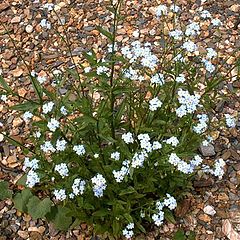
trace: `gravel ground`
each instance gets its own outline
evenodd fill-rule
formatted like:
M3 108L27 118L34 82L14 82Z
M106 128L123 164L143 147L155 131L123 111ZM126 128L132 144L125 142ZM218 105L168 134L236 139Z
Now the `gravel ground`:
M73 54L73 58L76 63L83 63L82 51L94 48L100 57L107 44L106 39L102 38L95 29L96 25L110 26L111 18L106 9L106 1L89 0L85 1L77 0L53 1L58 7L58 17L45 9L41 9L42 4L37 1L19 0L3 0L0 4L0 20L6 27L11 37L15 39L15 43L18 51L14 47L4 27L0 24L0 69L7 80L18 92L22 97L33 97L33 91L29 81L24 80L29 71L33 70L43 75L47 75L51 78L50 72L55 69L62 70L73 65L73 62L69 55L69 46ZM237 127L228 131L222 129L215 132L215 140L213 149L204 149L203 154L208 162L220 157L227 161L226 173L222 179L218 180L208 176L198 176L194 183L194 188L176 210L177 224L167 223L159 229L154 228L147 236L139 236L138 239L171 239L174 232L181 228L189 235L194 231L196 239L209 240L240 239L240 133L240 118ZM0 202L0 240L9 239L93 239L91 228L84 224L66 233L59 232L54 227L43 220L33 221L30 216L21 213L14 208L11 200ZM124 9L125 21L119 26L117 41L121 43L127 43L136 29L140 30L140 40L153 42L152 33L157 34L156 20L153 19L152 8L163 1L132 0L126 2ZM240 6L239 1L205 1L204 8L221 19L225 27L221 29L222 39L219 43L222 55L235 55L236 51L240 46L239 35L240 31L239 20ZM0 142L0 178L15 183L21 174L21 163L24 157L19 148ZM1 101L0 106L0 119L4 124L5 130L10 130L11 134L16 140L27 143L26 134L29 130L20 117L14 112L7 111L6 106ZM240 82L238 78L234 83L230 83L227 88L234 93L228 100L219 103L216 110L220 113L236 113L240 108L239 92L240 88ZM199 5L200 1L178 0L179 4L189 11L183 20L187 21ZM51 29L42 28L39 23L47 16L52 25ZM69 38L69 45L60 39L59 34L63 34L67 31ZM206 30L202 42L207 43L211 37ZM6 103L10 106L19 100L13 98ZM229 60L229 64L234 61L234 56ZM66 24L60 27L60 21ZM31 67L27 69L26 64Z

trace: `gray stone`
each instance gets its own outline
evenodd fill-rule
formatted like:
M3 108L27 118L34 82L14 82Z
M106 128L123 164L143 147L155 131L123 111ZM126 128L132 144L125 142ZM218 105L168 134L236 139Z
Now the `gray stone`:
M202 155L206 157L213 156L216 154L214 147L212 144L208 144L207 146L204 146L201 144L199 149Z

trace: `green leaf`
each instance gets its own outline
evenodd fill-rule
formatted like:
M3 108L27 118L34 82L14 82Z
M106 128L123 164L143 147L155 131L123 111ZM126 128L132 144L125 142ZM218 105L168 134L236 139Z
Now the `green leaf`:
M9 188L9 184L5 181L0 181L0 200L3 200L7 198L12 198L12 192Z
M39 82L34 77L30 76L30 79L33 86L35 92L39 99L42 101L43 91L43 89Z
M173 238L173 240L185 240L186 238L183 230L181 229L179 230L175 233L175 234Z
M137 221L136 225L139 230L144 233L146 233L146 231L144 227L138 222Z
M68 230L69 227L72 223L72 217L67 216L68 212L69 214L69 209L65 207L59 206L58 207L57 212L53 220L52 221L56 228L60 230L66 230L64 231Z
M20 179L17 181L17 185L21 185L26 186L27 174L23 174L25 175L22 175Z
M1 75L0 77L0 85L8 92L12 92L12 90L8 84L7 83Z
M167 209L166 208L165 213L164 215L167 221L172 223L175 224L176 222L174 217L171 211Z
M93 213L92 216L101 217L103 217L109 214L109 211L105 209L100 209L102 210L99 210Z
M112 227L113 229L113 235L117 237L119 235L120 229L120 225L119 221L115 220L114 219Z
M10 109L21 111L32 111L39 107L39 104L35 102L30 101L28 102L27 102L20 104L15 105L10 107Z
M124 216L130 224L131 222L132 224L133 220L130 214L126 213L125 212Z
M122 190L119 194L119 196L126 195L127 194L136 193L136 190L132 187L131 186L126 189Z
M99 26L97 26L97 30L102 34L112 41L113 41L113 37L112 33L111 33L108 31Z
M40 200L38 197L34 196L29 200L29 201L27 205L28 211L28 213L32 216L33 220L37 220L36 219L45 217L46 214L51 211L52 201L48 198L44 198L46 199Z
M27 212L27 204L30 198L33 196L30 190L29 189L25 189L20 193L19 193L15 196L13 200L16 208L20 211L23 212Z

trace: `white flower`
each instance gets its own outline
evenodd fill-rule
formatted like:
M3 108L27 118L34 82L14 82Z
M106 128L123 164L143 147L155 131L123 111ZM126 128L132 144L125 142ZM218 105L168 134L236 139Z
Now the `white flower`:
M184 74L179 74L178 78L177 76L176 78L176 82L181 82L181 83L185 82L185 78Z
M172 145L174 147L176 147L179 143L179 139L178 141L177 137L173 136L172 137L164 141L167 142L165 143Z
M165 80L164 82L164 78L163 74L159 74L161 73L157 74L156 74L152 76L151 80L150 80L152 84L156 84L160 85L160 86L164 84Z
M183 47L185 50L191 53L196 51L197 49L197 45L193 42L189 40L185 42L184 41Z
M54 196L55 196L56 200L61 201L65 200L67 196L66 195L66 190L64 189L58 189L60 190L55 189L53 192Z
M194 36L200 34L200 25L198 24L199 23L194 22L190 23L188 26L187 24L186 30L185 32L186 36Z
M42 132L38 131L33 134L35 138L40 138L41 137L41 133Z
M176 166L182 161L175 153L171 153L170 157L169 158L169 163L170 163L175 166Z
M168 10L166 5L160 5L156 8L156 12L155 13L157 17L159 17L163 15L167 15L168 11Z
M76 153L76 154L80 156L84 155L86 151L84 146L82 145L75 145L73 148L73 149Z
M154 141L152 145L152 149L154 150L158 150L162 148L162 144L157 141Z
M86 181L79 178L76 178L73 183L72 187L73 193L75 196L80 195L82 195L85 189Z
M115 160L119 160L120 158L120 153L118 152L115 152L111 153L111 158Z
M30 112L28 111L23 114L23 119L25 122L32 118L33 116L34 115Z
M84 70L85 73L89 73L91 71L91 67L85 67Z
M124 237L128 239L131 239L133 237L134 233L133 231L134 227L134 223L129 223L126 227L122 232Z
M222 179L222 178L224 174L224 168L226 164L225 163L223 159L219 159L217 160L216 161L214 166L214 170L210 170L210 174L211 173L215 176L220 178L218 179Z
M180 7L174 4L173 4L170 6L170 10L176 13L180 11Z
M126 144L133 143L134 142L133 135L132 133L128 132L129 133L125 133L122 135L122 139Z
M66 116L67 114L67 108L66 110L65 106L62 106L60 109L61 113Z
M167 194L167 198L164 200L163 204L171 210L175 209L177 207L177 203L176 199L169 194L167 192L166 196Z
M202 61L204 64L207 71L211 73L215 70L215 66L209 61L205 59L202 59Z
M40 84L42 84L46 81L46 77L44 76L39 76L38 75L37 80Z
M176 40L180 40L182 38L183 34L184 33L180 30L174 30L169 32L169 36L174 38Z
M216 19L212 19L211 22L213 25L214 26L218 26L222 25L222 23L219 19L215 18Z
M67 165L64 163L59 163L61 164L57 164L55 167L55 171L57 171L61 176L63 178L69 175L69 171Z
M24 162L22 170L25 171L26 171L27 168L29 168L33 170L35 170L39 168L39 160L35 159L35 158L31 160L27 157L26 157Z
M60 124L59 121L58 121L54 118L52 118L51 118L49 123L48 121L47 127L48 127L50 131L55 132L58 127L59 129Z
M49 103L45 103L42 107L42 110L44 114L46 114L52 111L54 104L53 102L47 102Z
M208 18L212 18L211 14L208 12L210 11L204 10L201 12L201 17L204 19Z
M211 59L217 56L217 53L214 49L210 48L206 48L207 52L207 58L210 59Z
M155 111L162 106L162 102L156 97L152 99L149 101L149 107L150 111Z
M40 146L41 150L46 153L49 152L55 152L56 150L53 146L50 141L46 141L43 145Z
M0 95L0 100L4 101L5 103L7 100L7 96L5 95Z
M93 185L93 191L95 196L97 197L101 197L103 196L103 192L106 188L107 187L105 178L100 174L98 173L97 175L92 178L91 177L91 181Z
M225 114L226 123L227 127L232 128L234 128L236 125L236 121L234 117L229 114Z
M99 156L99 154L95 153L94 156L94 158L98 158Z
M106 73L110 70L106 67L104 66L100 66L98 67L97 68L97 75L100 75L104 73Z
M40 182L40 178L39 178L38 174L31 169L27 174L27 176L26 185L30 188L34 187L36 184Z
M115 180L115 181L119 183L123 181L125 176L129 173L129 167L127 166L122 166L120 170L119 171L113 170L113 172L112 172L114 176Z
M140 35L140 33L138 29L134 31L133 30L132 36L136 38L138 38Z
M136 168L142 167L147 156L148 156L145 150L140 151L142 152L136 152L133 157L131 163L131 167Z
M44 28L51 29L51 23L46 19L42 19L40 23L40 26Z
M56 143L56 150L59 151L63 151L67 148L66 147L67 142L64 140L60 140L58 139Z
M153 222L154 220L155 225L159 226L163 224L164 216L164 212L163 211L159 211L159 213L157 214L153 214L152 217Z

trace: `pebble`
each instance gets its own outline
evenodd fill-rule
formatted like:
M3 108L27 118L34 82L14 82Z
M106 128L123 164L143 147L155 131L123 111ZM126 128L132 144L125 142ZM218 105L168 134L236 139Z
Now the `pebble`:
M213 216L217 213L216 212L213 206L209 205L208 205L206 206L205 206L203 210L204 212L205 213L211 216Z
M17 232L20 237L24 239L26 239L30 236L29 235L27 231L18 230L20 231Z
M31 25L27 25L25 29L26 32L28 33L32 33L33 31L33 26Z
M207 157L214 156L216 153L213 145L211 144L206 145L208 146L203 146L201 143L200 147L200 151L203 156Z

